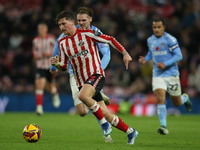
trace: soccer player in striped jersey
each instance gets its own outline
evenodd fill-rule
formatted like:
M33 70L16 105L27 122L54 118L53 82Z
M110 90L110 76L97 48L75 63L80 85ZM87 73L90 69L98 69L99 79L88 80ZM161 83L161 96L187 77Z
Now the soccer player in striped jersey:
M152 59L153 61L153 72L152 85L153 91L156 96L157 100L157 112L160 122L161 126L158 130L158 133L165 135L169 133L167 129L167 120L166 122L167 114L166 106L165 104L166 92L168 92L174 105L179 106L184 104L187 110L187 111L191 111L192 107L192 104L187 94L185 93L181 95L181 87L179 79L179 72L177 64L177 62L181 60L182 58L182 54L177 40L175 37L164 31L165 29L165 25L162 19L160 18L156 18L158 19L154 19L152 23L152 27L154 34L147 39L147 43L149 51L145 57L141 56L139 58L139 62L140 64L144 64L150 60Z
M128 53L120 43L114 38L110 36L106 35L94 30L85 29L85 30L78 29L74 24L74 17L72 13L67 11L63 11L56 16L56 22L61 30L66 36L59 40L59 56L53 57L51 59L51 64L55 66L59 70L63 71L67 70L67 63L69 59L71 65L74 72L75 78L80 91L78 97L90 110L98 119L103 128L104 135L107 135L111 133L111 129L107 121L111 122L111 125L124 132L127 133L128 140L128 144L134 144L135 140L139 133L135 129L130 127L125 123L116 115L110 113L106 106L100 93L100 92L104 85L105 81L105 75L103 70L101 64L96 42L102 43L106 43L119 51L123 55L123 59L125 63L126 69L128 69L128 64L132 59Z
M36 64L37 72L36 70L35 80L35 84L36 88L35 92L36 102L36 112L38 115L42 115L43 113L43 95L46 85L46 90L50 93L52 94L53 104L55 108L58 108L60 105L60 101L56 86L55 85L55 79L52 79L52 76L53 77L51 73L49 73L50 61L55 43L55 38L54 36L47 33L48 32L48 28L46 24L47 23L42 22L38 24L38 36L36 36L33 40L33 56Z
M84 116L88 114L88 107L78 98L79 90L75 80L73 70L69 62L68 67L68 71L70 75L70 86L72 91L72 95L74 103L74 104L79 115L83 117ZM77 19L78 25L76 25L77 28L84 29L91 29L96 31L101 32L97 27L91 25L93 13L93 10L87 7L80 7L77 11ZM97 43L98 50L100 51L102 55L101 64L103 70L106 68L110 60L110 48L108 44L101 43ZM54 47L53 53L53 57L60 54L59 53L58 41L62 38L66 36L63 32L58 38ZM105 140L105 142L109 143L113 143L114 142L111 137L110 135L105 136L103 133L103 136ZM101 90L101 94L103 98L106 105L107 105L110 103L109 99ZM58 71L57 68L51 65L50 71L53 75L57 75Z

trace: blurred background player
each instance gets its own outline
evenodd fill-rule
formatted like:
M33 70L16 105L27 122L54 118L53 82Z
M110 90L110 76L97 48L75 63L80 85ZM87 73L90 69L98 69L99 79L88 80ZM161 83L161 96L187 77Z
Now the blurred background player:
M79 115L83 117L84 116L88 114L88 108L85 104L80 101L78 97L79 91L78 87L75 80L73 70L69 62L68 67L68 71L70 75L70 85L72 93L74 104ZM78 25L76 25L77 28L84 29L90 29L101 32L97 27L91 25L93 13L93 10L87 7L80 7L77 11L77 19ZM110 60L110 48L108 44L101 43L97 43L98 50L101 52L102 56L101 62L101 66L103 69L104 70L107 66ZM62 33L57 40L54 48L52 57L55 57L57 54L59 57L59 52L58 41L62 38L66 36L64 33ZM104 96L103 90L101 90L101 94L103 98L106 105L109 105L110 103L109 99L105 94ZM53 75L57 75L58 71L57 68L51 65L51 67L50 71ZM105 142L107 142L112 143L113 141L110 135L107 136L103 135Z
M154 34L147 39L147 43L149 51L145 57L141 56L139 58L139 62L140 64L144 64L150 60L152 59L153 61L153 72L152 85L153 91L156 96L157 100L157 112L160 122L161 126L158 130L158 133L165 135L169 133L167 129L167 124L166 120L167 114L166 106L165 104L166 92L168 92L172 101L175 106L179 106L184 104L187 110L187 111L191 111L192 107L192 104L187 94L185 93L181 95L181 87L179 77L179 72L177 64L177 62L181 60L182 58L182 54L177 40L175 37L164 31L165 29L165 25L162 19L158 18L152 21L152 27Z
M55 46L55 37L52 35L48 34L48 25L43 22L42 22L38 24L38 36L36 36L33 40L33 56L36 64L37 72L36 70L35 81L35 85L36 91L35 89L36 107L36 112L38 115L42 115L43 113L43 94L46 86L46 90L50 93L52 94L53 104L54 107L57 108L60 106L60 101L56 86L55 85L55 79L52 79L52 75L49 71L50 63L50 59L52 55L54 44Z
M135 129L130 127L125 123L116 115L110 113L105 104L103 100L102 96L100 92L103 87L105 83L105 74L102 68L96 42L104 43L108 44L119 51L123 56L123 60L127 69L128 69L128 65L132 58L122 45L112 36L106 35L94 30L82 30L77 28L74 24L74 17L72 13L68 11L63 11L56 16L56 21L61 31L67 36L59 40L59 49L60 55L51 58L51 64L61 71L65 71L69 68L67 68L68 58L72 67L75 75L75 79L77 83L79 90L78 98L88 107L93 114L99 121L102 127L105 136L110 134L112 131L110 124L120 130L127 134L128 140L127 144L134 145L135 140L139 133ZM84 42L84 44L79 44ZM108 120L110 123L109 125Z

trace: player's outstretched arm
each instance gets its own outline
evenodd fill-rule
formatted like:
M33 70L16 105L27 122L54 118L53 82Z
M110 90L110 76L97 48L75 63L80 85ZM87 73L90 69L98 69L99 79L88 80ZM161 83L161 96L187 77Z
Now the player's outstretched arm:
M92 35L91 33L86 35L90 36L95 42L104 43L106 43L113 47L113 48L118 50L119 52L123 54L123 60L126 66L126 69L128 69L128 65L129 63L132 59L128 52L125 49L114 37L107 35L101 33L93 30L90 30L94 33Z

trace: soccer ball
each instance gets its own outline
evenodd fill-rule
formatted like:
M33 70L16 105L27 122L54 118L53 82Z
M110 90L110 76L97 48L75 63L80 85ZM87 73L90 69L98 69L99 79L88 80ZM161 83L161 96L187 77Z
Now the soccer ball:
M25 127L23 130L23 136L26 141L32 143L32 142L36 142L41 138L42 134L42 132L39 126L35 124L30 124L26 126Z

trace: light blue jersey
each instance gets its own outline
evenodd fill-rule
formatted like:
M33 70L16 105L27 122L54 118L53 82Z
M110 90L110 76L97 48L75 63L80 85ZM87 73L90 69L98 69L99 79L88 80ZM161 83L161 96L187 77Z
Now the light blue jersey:
M106 68L110 60L110 48L108 44L101 43L97 43L97 47L99 51L100 51L103 56L101 60L101 66L103 70ZM65 36L63 32L57 39L56 43L54 47L52 57L55 57L57 54L59 57L59 48L58 43L60 39L66 36L66 34ZM75 74L73 72L73 70L69 61L68 62L68 71L71 75ZM97 27L91 25L91 29L96 31L101 32ZM53 71L56 71L57 69L57 68L51 65L50 69ZM76 25L77 28L79 28L79 25Z
M149 49L148 53L145 57L146 61L153 59L153 77L170 77L179 75L179 71L178 69L177 62L181 60L182 59L182 55L177 39L173 36L166 32L165 32L163 36L159 38L158 38L154 35L150 36L147 40L148 48ZM165 64L165 68L161 70L159 69L155 63L159 63L162 62Z

